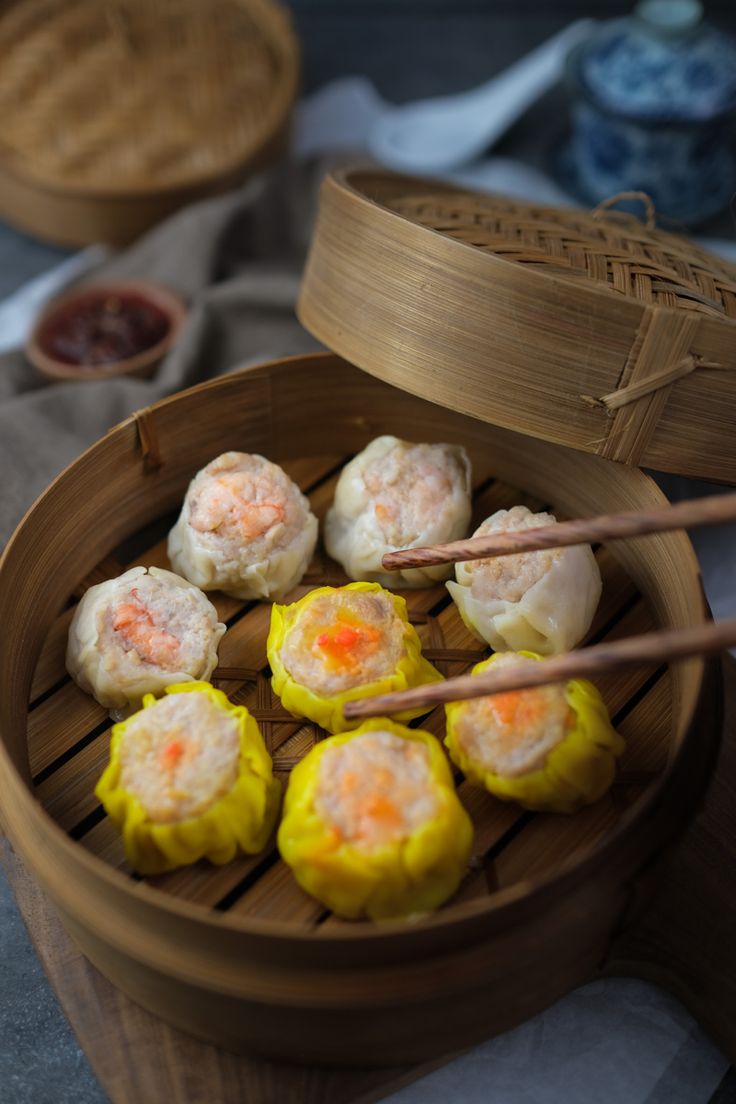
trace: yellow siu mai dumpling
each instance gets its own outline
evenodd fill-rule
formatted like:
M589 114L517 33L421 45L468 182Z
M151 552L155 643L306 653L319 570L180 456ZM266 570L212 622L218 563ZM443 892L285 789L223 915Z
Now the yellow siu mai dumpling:
M466 869L472 843L472 824L457 796L447 760L438 741L428 732L404 727L385 718L370 720L353 732L333 736L317 744L292 772L284 801L284 815L278 833L279 850L301 887L342 918L383 920L427 913L437 908L455 892Z
M169 534L168 555L174 569L203 590L219 589L229 595L243 599L263 599L280 598L300 581L313 554L317 539L318 523L310 508L308 499L279 466L256 454L226 452L212 461L194 477L187 490L180 516Z
M218 865L229 861L239 853L256 853L264 848L276 821L281 785L273 778L272 765L256 723L244 706L234 706L223 693L207 683L197 681L168 687L164 698L145 697L142 710L112 728L109 763L94 792L122 835L126 856L132 868L143 874L155 874L205 858Z
M382 556L394 550L450 541L465 537L471 516L470 462L463 447L447 444L416 444L386 435L375 439L343 469L337 484L334 502L325 519L324 538L328 553L341 564L349 577L355 580L375 581L392 588L427 586L447 577L452 569L445 565L388 572L382 568Z
M311 591L305 597L289 606L273 605L267 652L272 674L272 687L286 709L296 716L310 719L332 733L358 726L346 721L342 710L346 701L406 689L441 680L442 676L421 654L421 643L415 630L409 622L404 599L385 590L377 583L358 582L337 588L326 586ZM399 713L399 719L408 720L427 711L421 710Z
M446 584L466 626L496 651L533 651L545 655L562 653L576 646L588 631L600 598L602 585L599 568L589 545L576 545L457 563L455 567L456 580ZM556 518L547 512L533 513L525 506L515 506L509 510L499 510L481 524L472 536L477 537L501 531L516 532L556 524Z
M451 758L469 779L502 800L514 800L528 809L567 813L598 800L609 789L615 774L615 761L625 748L623 739L612 727L604 701L593 684L580 678L567 682L493 694L446 704L447 726L446 744ZM472 675L507 665L538 661L541 657L531 652L514 653L497 653L473 668Z

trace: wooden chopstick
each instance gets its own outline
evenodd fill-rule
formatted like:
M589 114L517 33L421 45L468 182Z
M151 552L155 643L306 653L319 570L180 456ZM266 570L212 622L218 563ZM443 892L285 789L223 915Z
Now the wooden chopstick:
M352 701L343 705L345 719L353 719L392 715L409 709L432 708L440 704L556 682L564 682L576 677L593 679L606 672L641 665L654 664L719 652L736 645L736 617L689 628L654 632L612 643L604 643L534 662L504 665L498 670L490 669L476 676L466 675L405 691Z
M656 509L607 515L561 522L554 525L520 531L495 533L433 546L413 548L387 553L382 560L383 569L393 570L472 560L551 548L621 539L680 529L714 525L736 520L736 492L684 501Z

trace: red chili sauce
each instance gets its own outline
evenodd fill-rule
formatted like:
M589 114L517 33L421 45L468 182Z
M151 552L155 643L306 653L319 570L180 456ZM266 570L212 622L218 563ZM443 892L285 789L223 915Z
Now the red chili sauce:
M46 353L67 364L85 367L103 366L132 358L158 344L167 334L170 324L167 313L140 295L132 294L107 294L89 297L70 305L51 318L40 334L40 345Z

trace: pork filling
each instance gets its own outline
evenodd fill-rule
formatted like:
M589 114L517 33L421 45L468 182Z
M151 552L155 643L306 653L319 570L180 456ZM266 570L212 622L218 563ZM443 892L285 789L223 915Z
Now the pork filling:
M237 779L239 752L239 729L237 719L220 709L204 694L192 692L169 695L133 716L125 728L120 751L122 787L137 798L152 821L162 824L177 822L200 815L231 790Z
M316 811L325 824L334 830L342 841L369 850L402 842L437 813L438 797L433 786L427 749L420 743L403 739L390 732L378 730L364 733L345 743L329 747L322 757L315 799Z
M363 473L364 484L372 499L375 519L387 545L401 547L415 544L427 527L428 521L446 513L452 515L456 507L455 498L458 494L465 493L466 473L456 454L443 445L417 444L397 441L388 453L367 463ZM452 523L451 515L447 523Z
M465 565L471 576L471 594L479 601L499 600L517 603L530 588L546 575L564 550L560 549L548 549L475 561ZM526 506L515 506L509 510L499 511L482 523L472 536L477 537L501 531L522 531L555 524L557 518L547 513L532 513Z
M573 720L573 713L566 700L564 683L506 692L464 701L457 714L456 729L458 744L474 765L504 777L516 777L542 768L549 754L567 735ZM496 658L493 667L536 661L505 652Z

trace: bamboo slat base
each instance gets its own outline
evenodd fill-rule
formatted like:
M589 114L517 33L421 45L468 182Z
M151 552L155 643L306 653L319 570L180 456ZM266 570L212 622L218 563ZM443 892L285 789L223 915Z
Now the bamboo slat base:
M639 668L599 680L615 724L629 743L611 793L575 817L527 814L515 804L500 803L463 780L458 790L475 823L476 839L471 870L460 891L462 901L508 886L527 877L541 859L548 873L591 850L665 765L671 725L669 675L664 669ZM107 763L110 725L106 712L66 676L61 649L70 612L64 611L40 656L29 708L28 733L31 766L37 797L59 825L85 848L127 872L120 836L93 795L94 784ZM213 596L219 617L228 624L214 681L235 702L247 705L260 724L278 776L285 782L293 765L325 734L315 725L296 721L272 694L264 650L271 608L265 603L243 602L217 594ZM146 880L158 890L217 909L254 917L280 919L308 929L335 922L320 904L302 893L272 843L265 853L240 859L220 869L205 862ZM426 656L449 676L466 672L488 652L465 628L443 584L404 593ZM606 597L591 628L590 641L615 640L655 627L645 602L609 552L601 548L597 552ZM347 458L331 456L288 463L287 470L302 485L320 519L333 498L338 472ZM163 537L128 559L107 556L75 590L78 597L89 584L114 576L136 563L169 567ZM523 500L537 509L549 505L496 481L488 481L475 490L475 521ZM341 585L349 581L339 566L320 552L291 600L322 584ZM440 705L421 724L441 738L444 734L444 708ZM538 857L529 868L529 853Z

